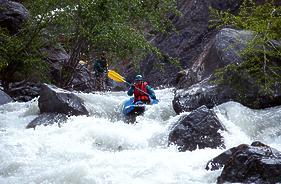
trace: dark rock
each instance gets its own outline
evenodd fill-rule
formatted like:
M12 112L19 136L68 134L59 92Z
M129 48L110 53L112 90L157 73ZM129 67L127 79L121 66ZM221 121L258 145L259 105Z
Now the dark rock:
M178 2L178 9L182 12L182 16L178 17L171 15L169 18L173 23L177 31L173 31L167 34L157 34L151 37L151 42L164 53L168 56L159 61L153 56L149 56L142 62L141 73L145 76L150 76L146 79L152 84L158 85L174 85L176 76L182 67L183 68L190 68L204 49L205 46L213 39L216 34L215 30L209 28L210 12L209 7L212 7L223 10L229 9L235 12L239 7L242 1L243 0L232 0L228 1L214 0L211 1L207 0L194 0L186 1L182 0ZM172 63L174 63L167 58L172 57L179 59L181 68ZM164 69L163 72L159 71L159 64Z
M57 123L60 128L61 124L66 122L67 120L67 116L65 114L53 113L44 113L42 114L41 114L29 123L26 127L27 129L30 128L34 128L39 125L45 125L43 126L51 125Z
M234 94L233 93L229 87L225 86L224 87L213 84L210 82L210 78L207 78L199 83L192 85L190 88L186 89L180 89L175 92L175 96L172 102L173 103L173 107L176 113L178 114L185 111L190 111L194 110L203 105L205 105L209 108L213 108L216 104L217 105L224 103L233 99Z
M28 10L21 4L19 3L6 0L0 0L0 26L8 29L11 34L16 34L19 30L24 22L27 21L29 14Z
M216 35L209 43L205 45L205 47L202 52L186 74L186 75L181 78L178 83L178 88L187 88L196 83L208 77L213 74L216 69L225 67L230 64L238 64L243 61L240 54L247 46L248 41L252 38L252 33L248 31L242 31L226 28L224 28L218 33ZM194 80L190 81L190 79L191 78Z
M236 147L234 147L226 151L214 158L208 162L205 169L207 170L211 170L212 171L217 170L223 167L224 167L224 166L229 160L234 153L240 149L244 149L244 148L249 146L245 144L244 144L242 144Z
M90 92L95 90L95 78L90 66L85 62L80 62L82 63L79 63L74 73L71 83L67 86L64 87L69 90L74 90L86 92ZM46 60L50 65L50 72L52 80L55 81L56 84L60 84L62 77L61 78L62 73L61 72L64 64L66 64L70 57L69 54L62 48L46 47L40 50L46 55ZM110 86L111 84L107 82L105 85Z
M10 96L0 89L0 105L2 105L13 101L13 100Z
M198 78L196 71L195 73L192 69L185 69L187 70L183 70L179 72L178 73L176 79L177 89L181 89L188 88L194 84L195 84L199 82L200 82L199 76Z
M37 83L25 81L20 81L22 82L16 82L11 84L10 87L9 93L13 98L13 99L17 101L26 102L31 100L39 96L39 94L41 87L41 83Z
M224 10L228 10L232 12L233 13L234 13L238 10L240 6L243 1L244 0L229 0L225 1L217 0L212 0L211 2L210 0L211 7L216 8L214 9Z
M75 73L73 77L73 79L70 85L71 89L77 90L78 91L89 92L93 91L95 87L94 84L94 78L93 80L94 75L92 74L91 73L86 64L79 64Z
M215 69L222 68L230 64L238 64L243 61L240 55L243 50L247 47L248 42L252 39L253 35L250 31L237 30L226 28L224 28L216 35L214 39L206 48L201 54L198 58L198 60L193 64L192 69L196 71L197 75L200 79L204 79L214 73Z
M229 182L234 183L277 183L281 182L281 152L262 143L258 142L255 142L250 146L244 144L237 147L231 149L223 153L208 163L206 168L209 168L211 162L211 165L224 165L223 171L216 181L219 183ZM214 170L219 168L213 168Z
M67 62L70 57L66 51L62 48L46 47L44 48L42 48L41 51L46 56L46 60L50 65L50 71L52 79L56 82L59 83L61 79L61 73L62 67L65 62Z
M119 83L112 81L111 82L110 86L109 84L110 87L110 91L125 91L129 89L128 85L125 83Z
M226 79L218 85L215 85L216 78L212 75L216 69L226 67L231 67L231 64L240 65L243 61L239 54L247 46L247 42L251 39L252 35L250 32L244 31L239 31L231 29L224 29L218 33L214 41L207 45L204 51L193 65L191 69L184 71L185 74L181 75L178 81L178 89L175 94L173 102L173 107L177 113L194 110L202 105L206 105L209 109L222 103L232 100L240 103L247 107L255 109L266 108L281 105L281 87L277 85L272 93L273 94L267 94L256 80L246 72L242 72L234 69L228 69L224 76ZM274 66L279 66L279 60L270 62ZM280 44L276 42L271 42L278 46Z
M187 89L180 89L175 92L175 96L173 100L173 107L176 113L178 114L185 111L191 111L205 104L208 108L212 108L217 105L230 101L235 101L240 103L243 105L253 109L260 109L277 106L281 104L281 93L280 89L275 91L273 95L269 95L261 92L261 90L252 79L247 77L247 74L233 73L228 75L236 76L236 80L243 81L243 86L241 87L241 91L234 86L224 84L218 85L212 83L214 82L211 77L204 80L199 83L193 85Z
M175 144L179 147L179 151L184 151L188 150L190 151L194 150L198 148L200 149L207 148L214 148L225 147L223 139L219 132L221 130L225 130L225 129L219 120L214 112L210 110L205 106L201 106L201 107L195 110L188 115L182 117L174 126L171 131L169 135L169 144Z
M56 87L52 85L49 85L43 84L40 92L40 96L38 102L39 108L41 113L60 113L68 115L87 115L89 114L87 110L83 104L83 101L78 97L74 94L62 89Z

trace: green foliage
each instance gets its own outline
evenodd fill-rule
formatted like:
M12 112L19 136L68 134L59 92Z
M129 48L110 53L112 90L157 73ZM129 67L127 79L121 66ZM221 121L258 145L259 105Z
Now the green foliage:
M168 13L180 14L176 8L176 0L97 0L69 0L65 1L57 0L28 0L24 2L26 6L31 12L32 19L35 25L40 24L46 30L48 38L56 42L60 42L73 57L67 65L75 68L79 59L82 55L86 56L93 52L98 53L102 51L106 51L108 55L114 57L116 61L125 58L132 58L135 62L149 52L153 52L160 56L161 54L158 49L153 46L146 38L150 32L163 32L167 29L172 27L172 23L167 17ZM72 72L67 69L64 71Z
M269 1L263 4L256 4L250 0L245 0L240 9L237 15L232 14L228 11L224 12L212 9L212 20L210 21L211 25L220 28L225 26L229 26L238 29L250 30L253 34L253 39L249 42L248 46L241 54L244 60L243 64L230 66L217 71L218 83L229 83L235 86L234 83L243 83L244 81L234 80L230 77L227 77L226 73L230 70L236 71L238 73L243 73L253 78L253 83L259 87L261 93L273 94L277 87L280 91L281 79L281 39L281 7L275 5L275 1Z
M120 56L127 56L133 53L140 53L140 51L150 51L157 52L159 51L146 40L145 35L147 28L163 32L172 25L169 19L165 18L167 13L172 12L177 13L175 0L122 0L118 1L114 0L82 0L76 1L44 0L30 1L32 0L26 2L26 6L30 9L35 21L40 21L39 17L42 18L45 25L48 30L49 34L57 38L65 37L69 42L63 44L71 51L73 44L78 38L85 38L90 47L98 51L105 50Z
M46 67L43 63L44 56L39 50L47 45L60 45L64 47L72 57L63 69L62 74L63 81L62 85L66 85L71 78L82 56L88 58L90 53L94 52L97 54L102 51L106 51L108 56L115 59L117 61L122 58L129 58L137 61L149 52L153 52L160 56L159 50L150 44L146 38L150 32L163 32L167 29L172 27L171 21L165 17L168 13L180 14L176 9L176 0L77 0L27 0L22 2L29 11L29 20L16 35L11 35L3 28L0 29L0 69L1 80L9 82L21 78L34 78L39 79L39 74L42 77L46 76Z
M45 75L47 67L42 61L42 54L38 51L42 46L42 40L38 40L39 37L30 37L32 29L26 24L25 29L22 29L19 33L15 35L11 35L6 29L0 28L0 79L7 85L11 82L15 81L28 79L29 80L37 81L41 79L47 79ZM9 86L4 86L6 91Z

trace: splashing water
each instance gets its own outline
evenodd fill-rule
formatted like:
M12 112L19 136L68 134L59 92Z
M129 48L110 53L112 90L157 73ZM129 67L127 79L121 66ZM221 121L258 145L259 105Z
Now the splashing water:
M124 123L121 112L122 104L128 98L124 92L114 92L91 94L80 93L76 94L83 99L90 113L90 117L82 116L73 116L59 129L57 125L47 126L39 126L34 129L24 129L28 123L38 116L39 112L37 99L26 103L11 102L0 107L0 183L7 184L19 183L24 184L30 183L55 184L69 183L110 184L160 184L214 183L221 171L210 172L205 170L205 163L225 150L218 149L203 149L190 152L178 152L176 147L167 147L170 128L184 114L176 115L172 107L173 89L165 89L156 91L156 95L160 100L159 104L149 107L142 116L137 117L137 124L128 124ZM259 140L269 145L281 150L281 107L262 110L252 110L234 102L229 102L214 108L219 118L229 131L223 133L227 149L242 143L250 144L253 140Z

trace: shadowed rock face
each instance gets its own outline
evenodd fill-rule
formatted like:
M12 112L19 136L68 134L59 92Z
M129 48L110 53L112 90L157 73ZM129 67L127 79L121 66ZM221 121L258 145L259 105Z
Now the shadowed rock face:
M6 0L0 0L0 26L3 27L7 28L11 34L16 34L19 30L24 22L27 21L29 14L28 10L21 4L19 3Z
M178 147L179 151L188 151L186 150L192 151L198 148L200 149L207 148L213 148L224 147L223 137L220 135L219 130L226 130L220 122L215 113L207 108L206 106L202 106L192 112L188 115L182 117L174 126L171 131L169 135L169 144L175 144L180 147Z
M22 102L26 102L31 100L39 96L40 89L42 84L38 83L24 81L20 81L22 82L16 82L11 84L10 87L9 93L14 99L14 100Z
M175 94L173 102L173 106L176 112L179 113L185 111L191 111L205 104L208 108L212 108L216 105L232 100L254 109L266 108L276 106L281 104L281 91L278 85L273 92L273 95L266 94L254 78L249 75L249 73L236 71L237 70L230 70L224 75L236 81L226 81L217 85L214 84L215 78L213 75L216 69L225 67L231 64L240 65L243 61L239 55L246 47L248 42L252 37L252 33L247 31L240 31L226 28L220 31L211 43L204 50L197 60L190 69L181 72L178 76L178 89ZM279 61L271 61L272 65L278 66Z
M40 96L38 102L39 108L41 113L60 113L68 115L87 115L89 114L87 110L83 104L82 100L74 94L62 89L56 87L51 85L47 85L45 84L41 86Z
M243 31L225 28L220 31L214 37L204 48L202 52L190 68L185 71L180 73L184 73L186 74L179 75L177 86L179 88L187 88L196 83L209 77L213 74L216 69L225 67L230 64L238 64L243 61L240 54L247 46L248 41L250 41L252 37L252 33L248 31ZM192 82L190 82L190 78L193 78Z
M178 17L172 16L169 17L175 26L177 31L166 34L157 34L151 38L151 42L158 47L161 51L167 55L178 59L182 68L186 68L191 67L205 47L214 37L216 35L216 31L209 28L209 7L212 7L223 10L229 9L232 11L236 11L239 7L242 1L243 0L232 0L228 1L214 0L211 1L207 0L193 0L185 1L178 1L178 9L182 12L182 16ZM142 63L141 71L150 83L157 85L165 84L166 85L174 85L177 72L181 70L181 69L172 64L167 58L161 59L160 64L164 69L163 73L159 70L159 66L155 66L158 60L153 56L148 56Z
M248 43L253 37L252 32L248 31L239 30L224 28L217 33L215 37L199 56L195 63L192 65L192 70L196 72L199 79L204 79L208 77L213 74L216 69L225 67L230 64L239 64L243 62L243 61L240 55L242 51L246 48Z
M219 183L229 182L250 183L276 183L281 182L281 152L264 144L260 142L252 142L251 146L244 144L238 146L230 149L221 154L213 159L207 163L206 170L216 170L224 166L223 170L221 174L216 181Z

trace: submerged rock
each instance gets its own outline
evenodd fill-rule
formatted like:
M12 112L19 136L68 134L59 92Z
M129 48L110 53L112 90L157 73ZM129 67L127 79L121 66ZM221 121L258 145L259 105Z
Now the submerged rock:
M41 114L29 123L26 127L27 129L30 128L34 128L39 125L45 125L43 126L51 125L57 123L60 128L61 124L66 122L67 120L67 116L65 114L55 113L44 113L42 114Z
M2 105L13 101L13 100L10 96L0 89L0 105Z
M56 87L56 86L44 84L41 89L40 94L40 96L38 102L39 108L41 113L60 113L68 115L88 115L89 113L85 107L82 100L74 94L70 92Z
M250 146L243 144L226 151L208 162L206 169L216 170L224 166L223 170L221 174L216 181L219 183L229 182L238 183L276 183L281 182L281 152L264 144L260 142L253 142Z
M205 106L201 106L201 107L195 110L188 115L182 117L174 126L171 131L169 135L169 144L175 144L179 147L179 151L185 151L187 150L192 151L196 149L225 147L223 138L219 132L225 129L219 120L214 112L210 110Z

